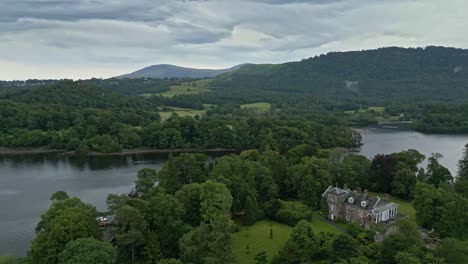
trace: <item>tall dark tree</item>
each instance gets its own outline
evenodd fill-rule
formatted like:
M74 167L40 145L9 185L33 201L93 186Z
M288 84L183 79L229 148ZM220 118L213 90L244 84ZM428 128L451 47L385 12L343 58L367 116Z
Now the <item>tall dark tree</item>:
M348 261L352 258L359 256L360 254L358 243L351 236L344 234L339 234L333 241L331 247L331 252L332 260L336 262L342 260Z
M435 153L428 159L429 163L428 162L426 173L426 177L425 181L428 183L433 185L437 187L441 185L451 184L453 180L453 178L449 170L445 167L439 163L440 158L444 157L439 153Z
M398 158L394 155L390 154L391 155L384 155L380 154L376 155L372 161L371 170L371 174L372 178L371 180L374 184L373 189L379 192L391 193L391 188L393 180L395 167L398 162Z
M245 204L244 211L245 213L243 217L243 224L248 226L253 225L256 221L256 215L257 209L253 201L250 196L248 196Z
M459 160L458 165L458 172L457 177L454 184L454 187L456 191L466 197L468 197L468 144L466 144L465 147L464 153L462 159Z

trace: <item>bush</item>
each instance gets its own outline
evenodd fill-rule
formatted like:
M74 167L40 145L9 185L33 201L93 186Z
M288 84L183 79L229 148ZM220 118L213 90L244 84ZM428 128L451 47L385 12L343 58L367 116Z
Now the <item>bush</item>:
M265 210L268 216L273 219L281 223L287 224L291 226L295 226L299 221L304 219L310 221L312 220L312 210L304 204L300 202L285 201L277 200L277 202L273 201L269 202ZM274 214L272 214L277 207L278 209ZM280 206L278 208L278 203Z
M99 135L89 139L89 146L90 144L92 150L99 152L106 153L116 152L120 152L121 148L121 147L114 138L108 135Z

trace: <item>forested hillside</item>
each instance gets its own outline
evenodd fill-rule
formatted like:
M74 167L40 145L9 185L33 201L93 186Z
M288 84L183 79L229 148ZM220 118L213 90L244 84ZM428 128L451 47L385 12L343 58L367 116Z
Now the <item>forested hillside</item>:
M392 47L374 50L345 52L334 52L314 57L297 62L293 62L277 65L247 65L236 71L219 76L212 85L217 88L230 93L234 90L258 94L265 94L275 92L294 94L308 94L318 97L328 97L342 99L370 100L380 102L386 102L396 100L407 102L462 100L468 98L468 50L440 47L414 48L409 49Z

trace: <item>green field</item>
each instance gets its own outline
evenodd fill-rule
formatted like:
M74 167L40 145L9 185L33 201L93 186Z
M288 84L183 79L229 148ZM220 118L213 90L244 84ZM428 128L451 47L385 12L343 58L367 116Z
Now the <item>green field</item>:
M188 116L194 117L197 115L202 116L206 112L205 110L201 110L188 108L170 107L171 110L167 111L160 111L159 113L162 121L164 121L166 120L174 113L181 117Z
M236 257L238 263L255 264L254 256L264 249L267 253L269 261L275 255L276 255L290 237L293 227L270 220L262 220L249 227L241 226L241 230L233 234L233 238L234 246L233 251ZM323 232L340 233L340 231L332 225L325 222L321 221L322 217L315 213L312 222L314 232L317 233ZM270 228L273 228L273 238L270 238Z
M269 220L262 220L249 227L242 226L240 231L233 234L233 238L234 246L233 251L236 257L238 263L248 264L249 263L255 264L254 256L264 249L267 253L269 261L270 259L279 252L289 238L293 228L284 224ZM273 228L273 238L270 238L270 228Z
M213 79L201 79L203 80L199 80L191 82L185 82L178 85L171 86L169 91L157 94L167 97L172 97L178 95L182 95L197 94L201 93L210 92L208 85L212 80Z
M319 232L330 233L339 234L342 232L339 230L334 226L324 221L326 220L317 212L314 212L313 217L311 222L313 226L314 229L312 230L316 233L321 233Z
M271 108L271 103L265 102L260 102L256 103L246 104L241 105L241 108L244 109L253 109L262 112L266 112L270 110Z
M17 259L17 257L8 255L2 255L4 256L0 256L0 264L10 264L19 263Z

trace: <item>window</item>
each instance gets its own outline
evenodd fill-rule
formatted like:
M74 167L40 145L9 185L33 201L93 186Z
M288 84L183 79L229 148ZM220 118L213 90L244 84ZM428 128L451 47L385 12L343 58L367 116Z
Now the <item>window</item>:
M361 206L364 207L367 205L366 201L361 201Z
M388 220L389 218L389 211L387 211L389 210L385 211L382 213L382 217L381 220L384 221Z
M333 204L331 204L330 209L333 210Z
M348 199L349 203L353 203L354 201L355 200L351 197Z

